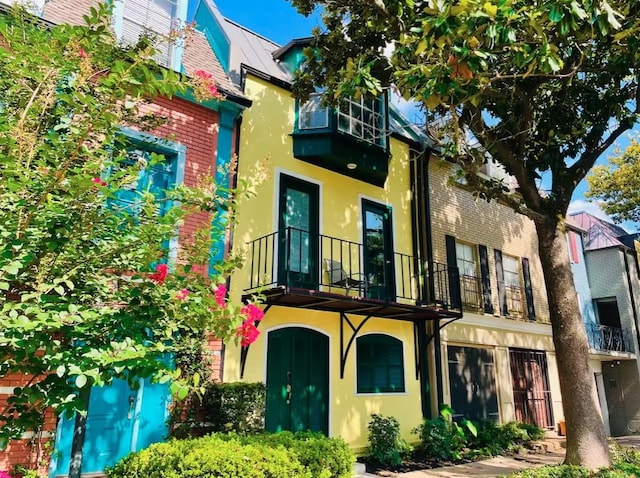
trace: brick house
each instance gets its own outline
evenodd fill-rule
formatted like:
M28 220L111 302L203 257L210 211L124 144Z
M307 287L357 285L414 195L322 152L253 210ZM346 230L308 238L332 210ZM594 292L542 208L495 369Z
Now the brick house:
M442 402L449 403L457 414L473 418L495 419L503 422L515 420L533 423L547 429L554 429L557 422L563 419L562 404L543 275L538 255L535 225L531 220L496 201L488 202L475 197L462 181L452 180L455 166L434 156L423 167L428 183L431 229L434 260L457 265L459 271L463 318L443 327L440 334L442 344L434 343L435 362L442 362L442 377L436 380ZM506 184L510 180L497 165L489 162L481 173L503 179Z
M243 109L252 103L229 81L202 32L192 31L184 46L159 45L161 53L155 58L161 65L175 69L188 75L200 69L212 74L221 93L226 97L225 101L198 103L188 97L160 98L148 106L149 110L168 118L166 123L151 134L144 134L131 130L125 131L137 149L144 152L150 150L164 154L168 161L168 184L195 185L198 177L204 174L215 175L219 166L229 163L235 151L237 120ZM131 391L123 381L92 393L90 409L108 413L89 413L83 473L99 472L130 451L148 446L152 442L164 439L167 433L166 417L169 393L165 386L145 384L137 391ZM36 434L30 432L0 453L0 470L11 469L14 465L41 466L48 455L42 448L51 437L56 437L49 476L63 476L68 472L72 429L72 423L68 419L57 422L52 413L46 416L44 428ZM177 22L186 20L187 0L174 0L142 2L117 0L114 4L113 28L118 38L124 42L135 39L146 27L163 35ZM36 1L36 13L50 22L79 24L83 22L82 17L99 0L52 0L38 6ZM187 219L179 232L176 246L178 257L182 246L202 224L210 224L208 214L194 214ZM7 376L0 380L0 408L16 387L25 384L29 377ZM208 342L213 354L213 376L220 376L222 343L212 337ZM217 247L222 255L228 246L225 242ZM160 141L156 138L172 138Z

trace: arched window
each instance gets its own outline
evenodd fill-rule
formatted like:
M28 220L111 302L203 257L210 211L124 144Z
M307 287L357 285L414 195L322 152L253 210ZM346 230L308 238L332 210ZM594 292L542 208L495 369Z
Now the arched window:
M403 355L403 348L402 341L384 334L370 334L358 338L356 342L357 368L357 393L392 393L405 391Z

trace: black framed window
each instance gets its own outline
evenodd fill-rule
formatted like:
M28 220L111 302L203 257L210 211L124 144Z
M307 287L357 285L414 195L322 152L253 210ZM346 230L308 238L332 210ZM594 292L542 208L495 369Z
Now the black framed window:
M402 341L393 337L382 334L370 334L358 338L356 342L357 368L357 393L393 393L405 391L403 353Z

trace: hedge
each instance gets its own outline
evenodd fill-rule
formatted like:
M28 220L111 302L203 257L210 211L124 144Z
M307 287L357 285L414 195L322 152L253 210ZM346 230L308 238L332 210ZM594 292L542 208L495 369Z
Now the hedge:
M235 434L215 434L201 438L182 440L174 440L164 443L155 444L144 450L130 454L113 467L106 470L107 477L112 478L287 478L346 478L351 475L354 458L344 441L308 432L300 433L283 432L278 434L266 434L242 436Z

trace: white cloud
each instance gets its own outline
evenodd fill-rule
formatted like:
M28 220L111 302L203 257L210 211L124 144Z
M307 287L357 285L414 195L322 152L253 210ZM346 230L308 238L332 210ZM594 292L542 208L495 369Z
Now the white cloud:
M580 212L585 212L604 220L613 223L612 218L605 213L601 208L597 201L588 201L583 199L579 199L571 202L568 208L568 214Z

